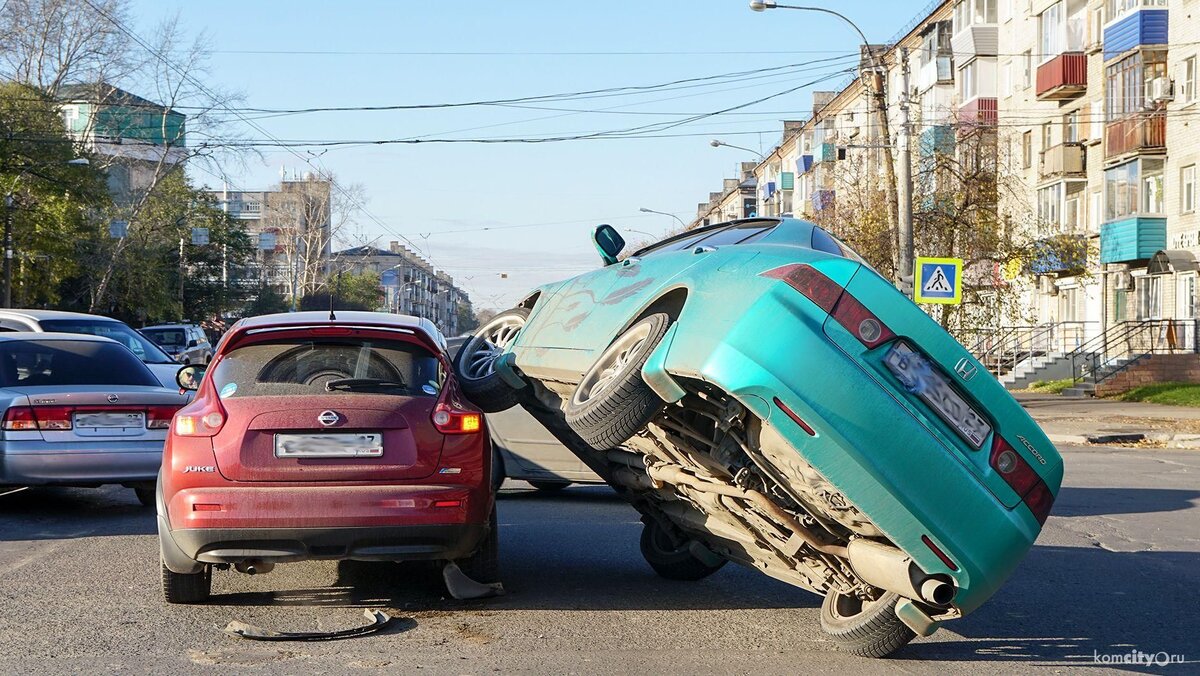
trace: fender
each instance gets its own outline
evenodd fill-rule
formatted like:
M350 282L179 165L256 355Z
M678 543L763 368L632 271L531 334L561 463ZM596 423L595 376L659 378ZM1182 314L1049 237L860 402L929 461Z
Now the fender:
M649 356L641 371L642 378L658 396L667 403L673 403L682 399L686 393L672 375L668 373L665 366L668 353L679 326L679 322L675 321L668 329L662 339Z

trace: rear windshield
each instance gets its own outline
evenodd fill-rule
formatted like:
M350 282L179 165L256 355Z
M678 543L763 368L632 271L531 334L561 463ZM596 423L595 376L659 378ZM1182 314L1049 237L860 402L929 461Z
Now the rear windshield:
M0 387L19 387L86 385L99 385L160 386L159 382L136 356L122 346L109 343L77 340L0 341Z
M66 319L56 320L40 320L39 323L44 331L95 335L110 338L124 345L145 363L175 363L175 361L153 342L120 321L111 320Z
M866 261L847 245L822 228L818 227L814 227L812 231L811 245L813 249L854 260L861 263Z
M172 347L185 345L187 342L183 329L143 329L142 333L148 336L159 345Z
M334 339L309 339L262 342L238 348L228 353L215 368L211 379L220 397L303 395L308 394L387 394L401 396L436 396L442 387L443 377L439 360L429 351L417 345L398 341L373 341Z

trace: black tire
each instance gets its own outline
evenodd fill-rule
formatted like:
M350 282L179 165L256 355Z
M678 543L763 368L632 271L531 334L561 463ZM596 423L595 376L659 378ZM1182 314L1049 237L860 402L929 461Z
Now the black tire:
M182 574L176 573L167 568L165 564L161 564L162 576L162 587L165 600L172 604L191 604L202 603L209 598L211 590L211 577L212 569L210 565L204 565L202 572L191 574Z
M483 583L491 583L499 581L499 544L497 512L494 504L489 521L488 531L474 553L470 556L456 562L462 572L473 580Z
M831 591L826 596L821 609L820 621L822 630L831 637L839 649L861 657L882 658L892 654L915 638L915 633L896 616L895 607L901 596L891 592L885 592L874 602L864 603L860 600Z
M681 581L697 581L709 576L724 566L727 561L722 559L717 565L711 565L696 557L689 549L689 542L677 543L655 520L645 523L641 536L640 546L643 557L660 577Z
M529 480L528 483L540 492L551 493L559 492L570 486L572 482L547 480Z
M464 397L487 414L509 409L518 403L519 391L504 381L489 363L485 367L480 360L486 360L486 352L494 352L497 346L490 341L500 332L508 338L498 346L502 348L514 339L516 334L509 331L516 324L523 326L530 313L529 308L517 307L498 314L486 322L462 345L453 359L454 370Z
M635 323L613 341L586 373L564 408L566 421L574 431L596 450L605 450L619 446L640 431L666 405L641 377L641 368L667 331L671 319L665 314L657 312ZM605 376L608 366L614 359L620 360L621 365L615 373ZM644 331L646 336L631 344ZM629 350L624 359L620 356L623 350Z
M156 490L154 486L148 487L136 487L133 489L140 504L144 507L154 507L156 504Z

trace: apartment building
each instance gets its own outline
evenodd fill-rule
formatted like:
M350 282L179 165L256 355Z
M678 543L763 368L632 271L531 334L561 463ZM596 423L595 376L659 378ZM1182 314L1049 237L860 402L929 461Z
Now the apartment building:
M689 229L716 223L755 216L758 212L756 191L757 185L754 172L758 162L741 162L739 176L735 178L726 178L723 182L722 191L710 193L709 200L698 204L696 218L688 225Z

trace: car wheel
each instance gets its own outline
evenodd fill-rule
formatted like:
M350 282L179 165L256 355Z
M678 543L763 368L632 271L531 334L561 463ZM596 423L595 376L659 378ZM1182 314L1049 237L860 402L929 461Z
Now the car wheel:
M154 487L136 487L133 489L140 504L144 507L154 507L156 503L156 495Z
M176 573L167 568L166 564L161 562L163 595L166 601L173 604L190 604L201 603L209 598L211 589L211 566L206 564L200 572L192 574L184 574Z
M619 446L643 428L665 404L641 377L641 369L666 332L670 322L668 315L657 312L636 323L615 339L584 375L565 407L566 421L574 431L596 450L604 450Z
M551 493L556 493L570 486L571 482L540 480L529 480L528 483L540 492Z
M831 590L826 596L821 608L820 621L822 630L829 635L841 650L863 657L881 658L891 654L908 643L915 637L915 633L895 615L895 607L901 596L891 592L883 592L876 600L868 601Z
M462 572L476 582L490 583L499 581L499 548L498 523L495 504L491 511L488 532L480 543L475 553L465 559L461 559L456 562Z
M499 412L512 407L518 403L518 391L505 382L495 370L494 360L516 337L525 324L530 312L529 308L513 308L495 316L478 329L462 346L454 358L454 369L465 397L485 412Z
M667 579L683 581L695 581L705 578L723 567L727 561L723 559L714 565L702 561L691 552L689 542L677 543L667 531L655 521L649 521L644 526L641 537L640 544L642 555L658 575Z

